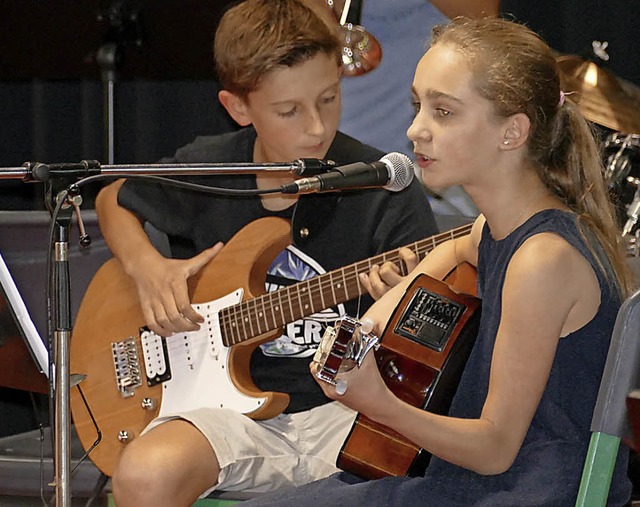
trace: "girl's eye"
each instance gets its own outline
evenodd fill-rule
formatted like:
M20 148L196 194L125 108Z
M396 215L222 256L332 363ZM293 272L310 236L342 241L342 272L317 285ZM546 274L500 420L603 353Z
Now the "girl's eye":
M420 110L421 106L420 102L416 101L413 101L412 104L414 111L416 115Z
M451 111L448 110L443 108L436 108L436 115L440 117L447 117L451 115Z

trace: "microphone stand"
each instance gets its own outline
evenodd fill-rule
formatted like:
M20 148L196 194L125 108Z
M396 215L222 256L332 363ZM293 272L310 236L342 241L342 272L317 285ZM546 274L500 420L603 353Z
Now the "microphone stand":
M53 317L52 321L54 325L53 338L53 357L55 368L54 383L55 413L55 434L54 447L55 477L54 482L56 494L56 506L70 506L70 475L71 471L70 428L71 424L69 411L70 397L70 390L69 347L71 335L71 309L69 263L69 229L72 215L71 206L63 204L61 212L56 221L54 244L54 251L53 272L49 274L54 288L52 296L47 297L49 315Z
M95 63L99 66L103 89L103 126L104 152L109 164L113 164L115 157L115 100L114 85L117 81L119 70L122 65L124 57L124 51L127 46L141 47L143 43L143 28L141 20L141 9L138 3L133 4L120 0L115 0L109 5L103 9L97 17L97 21L105 25L106 29L103 43L95 53Z
M308 158L302 158L286 163L189 163L167 164L128 164L102 165L96 160L85 160L78 163L63 163L47 164L36 162L26 162L22 166L12 167L0 167L0 180L7 179L20 179L27 183L48 181L53 178L62 178L77 181L89 176L103 175L108 176L180 176L203 175L211 176L222 175L233 175L267 173L288 173L298 176L310 176L319 174L336 167L335 162Z
M70 418L70 390L77 382L72 385L70 378L69 346L72 330L69 257L69 229L74 208L78 210L82 200L76 191L83 178L101 175L110 176L231 175L264 173L291 173L298 176L318 174L334 167L336 163L313 159L300 159L283 164L274 163L260 164L243 163L211 164L204 163L194 164L101 165L96 161L86 160L79 163L48 164L28 162L19 167L0 168L0 179L20 179L26 183L42 182L46 183L46 204L55 222L52 269L48 275L53 290L48 294L49 340L53 342L53 351L50 344L50 364L49 375L50 397L52 393L55 400L54 455L54 484L57 507L71 507L70 475L71 471ZM81 245L88 246L89 242L86 236L81 241Z

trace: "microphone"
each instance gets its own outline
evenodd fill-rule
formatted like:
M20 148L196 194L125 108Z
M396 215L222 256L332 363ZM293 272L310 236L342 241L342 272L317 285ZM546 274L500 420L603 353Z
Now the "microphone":
M413 164L409 157L401 153L393 152L384 156L378 161L370 163L358 162L335 168L326 173L300 179L281 187L281 192L285 194L292 194L316 192L322 192L349 189L380 187L393 192L399 191L407 187L411 182L414 176Z

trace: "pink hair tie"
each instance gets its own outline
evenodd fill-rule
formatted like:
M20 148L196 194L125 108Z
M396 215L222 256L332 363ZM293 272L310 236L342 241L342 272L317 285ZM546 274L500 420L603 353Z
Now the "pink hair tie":
M564 92L561 90L560 92L559 107L562 107L564 104L566 96Z

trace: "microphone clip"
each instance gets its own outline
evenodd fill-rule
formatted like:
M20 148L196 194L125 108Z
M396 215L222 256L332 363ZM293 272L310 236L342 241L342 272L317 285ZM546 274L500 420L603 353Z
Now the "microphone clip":
M296 160L294 169L291 171L298 176L313 176L324 173L337 167L337 163L332 160L326 160L314 158L302 158Z

